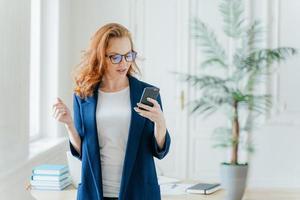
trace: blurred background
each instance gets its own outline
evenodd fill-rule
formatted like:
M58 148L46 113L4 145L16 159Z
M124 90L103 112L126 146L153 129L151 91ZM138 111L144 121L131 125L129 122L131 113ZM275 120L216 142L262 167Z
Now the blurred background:
M30 0L0 0L0 89L1 93L0 104L0 199L26 199L33 199L25 189L34 166L45 163L67 163L66 153L69 149L67 133L63 125L57 123L51 116L52 105L59 95L71 109L72 107L73 86L71 72L80 61L81 51L87 47L91 36L98 28L109 22L117 22L126 26L132 33L138 55L138 65L142 72L142 80L160 87L165 116L172 140L172 144L169 155L163 160L156 160L158 173L165 176L186 180L220 181L219 165L228 159L228 150L213 148L212 131L224 118L217 115L207 119L197 115L191 115L187 104L198 95L198 91L188 83L180 79L174 72L195 74L199 72L198 63L206 57L198 50L192 37L190 23L193 18L198 17L214 30L219 41L229 53L232 47L231 39L223 34L223 21L219 9L219 0L112 0ZM262 119L262 125L251 134L255 151L251 155L241 150L241 159L250 162L248 187L272 187L300 188L300 161L298 156L300 136L299 132L300 124L300 56L294 56L279 64L263 87L265 91L273 95L273 107ZM300 47L300 0L246 0L244 6L247 20L259 19L265 27L265 38L262 42L263 47L273 48L280 46Z

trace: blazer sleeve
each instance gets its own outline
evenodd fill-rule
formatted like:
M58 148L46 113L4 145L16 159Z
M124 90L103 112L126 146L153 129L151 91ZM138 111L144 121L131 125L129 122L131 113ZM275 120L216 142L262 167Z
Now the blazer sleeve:
M155 137L155 134L153 134L152 144L153 148L153 154L156 158L161 159L162 159L166 156L169 151L171 140L168 130L166 130L165 142L162 148L159 147L157 141ZM159 95L157 99L158 102L161 107L162 111L163 110L160 95Z
M83 135L83 131L81 115L79 103L77 97L75 93L73 96L73 104L74 122L75 128L77 131L80 137L81 140L80 153L81 151L80 155L74 147L70 140L69 141L70 146L70 150L73 156L79 159L80 160L82 160L82 153Z

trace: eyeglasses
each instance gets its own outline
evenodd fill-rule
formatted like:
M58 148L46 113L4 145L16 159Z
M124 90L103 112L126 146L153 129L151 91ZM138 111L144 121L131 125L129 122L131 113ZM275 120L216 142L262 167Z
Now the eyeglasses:
M123 56L127 62L133 62L135 60L137 53L138 52L132 51L124 55L118 54L110 55L106 55L106 57L109 57L112 63L115 64L119 64L122 60Z

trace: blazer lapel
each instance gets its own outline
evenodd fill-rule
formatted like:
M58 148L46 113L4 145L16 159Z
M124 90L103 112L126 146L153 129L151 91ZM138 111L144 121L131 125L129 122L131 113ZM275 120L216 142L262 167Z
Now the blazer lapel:
M100 150L99 146L97 130L96 117L96 111L98 96L98 86L97 86L94 92L93 96L87 98L83 104L82 102L82 115L84 127L84 135L85 133L84 139L86 140L87 158L88 161L92 171L91 173L93 177L92 184L96 184L95 186L97 194L97 195L101 200L103 198L102 183L101 163L100 162Z
M126 189L128 186L128 182L131 175L140 140L145 121L145 118L140 116L133 108L137 106L136 104L139 102L141 94L142 94L142 89L140 82L136 79L134 77L128 76L129 80L130 89L131 111L131 120L130 124L128 140L127 145L125 157L123 169L121 182L121 186L119 195L119 199L124 199L124 194L125 196Z

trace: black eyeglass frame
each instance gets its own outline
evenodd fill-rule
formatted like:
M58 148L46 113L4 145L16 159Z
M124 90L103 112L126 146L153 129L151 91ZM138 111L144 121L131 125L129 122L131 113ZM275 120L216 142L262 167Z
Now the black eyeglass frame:
M134 62L136 58L137 54L137 52L132 50L133 51L131 51L127 53L122 55L123 54L115 54L109 55L105 55L105 57L108 57L113 64L118 64L122 62L123 58L123 56L127 63L128 62ZM115 55L121 56L121 58L119 62L114 62L112 58L113 56L117 56ZM130 61L127 60L127 55L131 53L132 54L134 55L132 55L133 59Z

